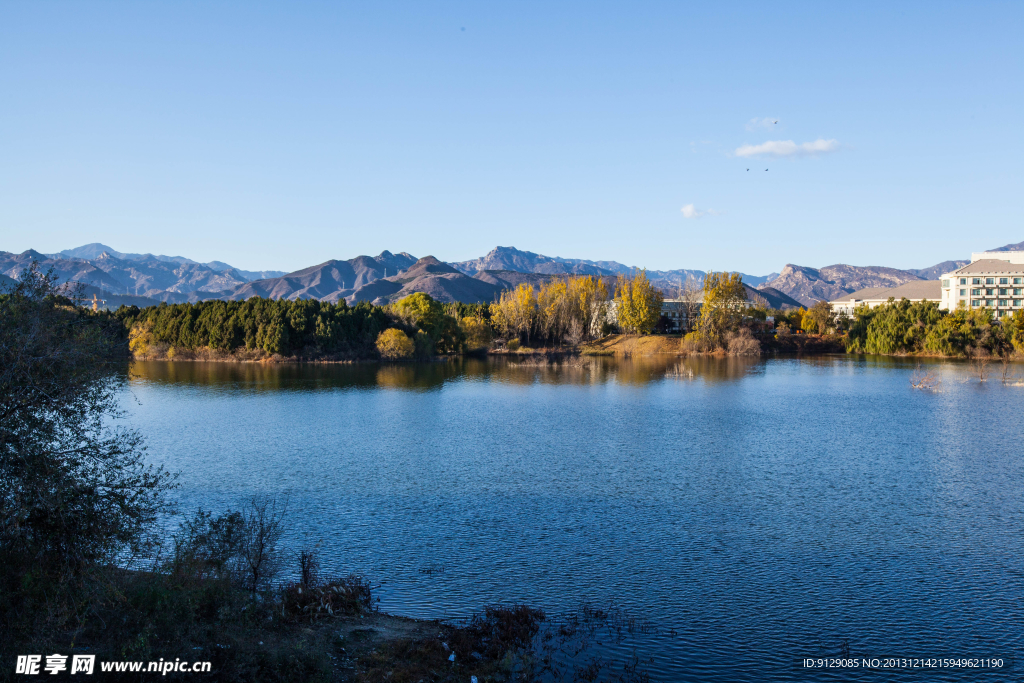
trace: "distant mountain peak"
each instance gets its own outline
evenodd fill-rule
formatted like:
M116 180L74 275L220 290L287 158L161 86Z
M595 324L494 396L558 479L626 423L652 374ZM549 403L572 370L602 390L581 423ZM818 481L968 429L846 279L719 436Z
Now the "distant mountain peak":
M821 300L829 301L849 293L871 287L895 287L911 281L922 280L916 273L892 268L872 266L860 267L843 264L836 264L818 269L787 263L778 276L759 285L758 289L778 291L798 301L805 306L810 306Z
M422 276L428 274L457 274L460 272L448 264L441 261L432 255L422 257L418 260L398 276L402 279L409 279Z

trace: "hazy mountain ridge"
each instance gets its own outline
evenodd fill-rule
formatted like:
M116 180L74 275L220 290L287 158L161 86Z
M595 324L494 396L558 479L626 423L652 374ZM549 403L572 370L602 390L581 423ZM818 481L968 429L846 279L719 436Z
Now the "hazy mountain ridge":
M404 251L397 254L385 251L375 257L361 256L346 260L334 259L290 273L242 271L218 260L203 264L181 256L121 253L97 242L47 256L31 249L19 255L0 251L0 276L15 278L33 261L39 261L43 271L52 267L62 281L82 282L107 300L138 303L166 301L172 303L213 299L243 300L255 296L277 299L314 298L329 301L389 303L414 292L424 291L440 301L489 302L498 297L501 291L525 283L538 286L551 278L574 274L602 277L611 292L617 275L635 273L638 269L616 262L550 257L510 247L497 247L481 258L449 264L430 256L419 259ZM969 261L945 261L928 268L903 270L877 266L861 267L839 264L816 269L792 264L768 276L743 275L745 285L754 285L771 307L808 306L821 299L829 300L868 287L894 287L913 280L935 279ZM688 277L702 282L704 271L691 269L647 270L648 278L668 297L676 297ZM1024 250L1024 242L1001 247L992 251ZM274 277L252 277L267 274Z
M939 279L942 275L958 269L970 263L970 260L954 260L950 261L945 261L928 268L920 269L907 269L907 272L912 273L925 280L932 280Z
M1024 251L1024 241L1018 243L1012 244L1008 244L998 248L989 250L987 251Z
M204 264L181 256L169 256L163 255L128 253L121 252L101 243L92 243L76 248L64 250L56 254L47 254L51 258L58 258L79 259L91 261L100 257L105 253L123 261L160 262L204 266L216 272L234 271L247 281L258 279L277 277L284 275L284 271L267 270L263 271L249 271L235 268L229 264L219 261L212 261Z
M150 260L127 261L119 259L105 252L95 259L89 260L74 258L54 258L32 250L19 254L0 252L0 271L14 279L33 262L38 262L42 271L53 269L60 281L83 283L113 295L136 296L162 301L179 302L189 300L190 295L203 292L217 292L244 284L247 280L234 270L217 272L201 264Z
M609 276L635 273L639 268L625 265L616 261L596 261L546 256L510 247L499 246L484 256L474 260L450 263L456 269L468 275L474 275L483 271L513 271L555 275L566 274ZM668 271L646 270L649 279L662 289L676 288L691 277L699 281L703 281L704 271L692 269L677 269ZM745 282L754 285L761 284L772 277L742 274Z

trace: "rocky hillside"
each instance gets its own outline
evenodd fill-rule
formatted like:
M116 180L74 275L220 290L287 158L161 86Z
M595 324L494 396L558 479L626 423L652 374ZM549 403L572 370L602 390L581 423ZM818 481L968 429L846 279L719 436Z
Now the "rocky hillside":
M497 247L484 256L470 261L449 264L459 271L471 276L483 271L509 271L557 275L561 274L610 275L612 271L583 261L544 256L531 252L519 250L513 247Z
M394 302L413 293L424 292L436 300L444 302L487 303L495 300L504 287L465 274L431 256L418 259L411 267L398 275L380 279L361 287L346 298L350 304L367 301L380 305Z
M508 271L554 275L569 274L576 274L602 276L612 276L635 273L639 268L612 261L595 261L544 256L531 252L519 250L514 247L497 247L486 255L477 259L449 264L461 272L471 276L484 271ZM691 277L699 281L703 279L704 271L691 269L678 269L664 271L648 270L647 275L653 284L667 293L678 289L681 284ZM772 277L742 274L744 282L753 285L759 285Z
M275 299L303 299L312 298L334 302L343 299L349 300L360 289L388 276L393 276L407 269L417 261L414 256L404 252L396 254L385 251L376 257L360 256L347 260L332 260L275 278L256 280L207 298L222 298L232 300L243 300L256 296Z
M842 295L871 287L885 287L892 288L911 281L924 279L908 271L882 267L858 267L841 264L829 266L819 269L787 264L778 277L763 284L758 289L773 289L791 297L805 306L810 306L820 300L832 300Z

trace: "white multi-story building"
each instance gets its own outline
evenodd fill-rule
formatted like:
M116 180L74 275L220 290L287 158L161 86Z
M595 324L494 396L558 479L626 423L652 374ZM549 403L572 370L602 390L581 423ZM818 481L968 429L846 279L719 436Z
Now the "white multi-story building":
M961 305L967 308L981 308L991 310L997 319L1024 307L1024 251L973 252L971 264L941 276L942 299L939 307L951 311Z

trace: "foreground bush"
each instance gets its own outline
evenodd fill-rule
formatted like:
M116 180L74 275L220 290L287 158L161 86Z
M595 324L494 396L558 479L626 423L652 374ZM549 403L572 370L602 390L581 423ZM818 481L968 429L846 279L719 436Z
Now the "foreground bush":
M129 357L124 328L111 315L78 308L50 274L42 274L34 264L0 299L0 566L0 656L7 657L19 642L47 643L54 634L77 627L86 619L91 600L106 592L104 568L127 554L144 550L152 522L165 505L164 495L172 484L169 474L145 465L143 440L137 432L114 426L120 414L118 397L126 382Z

